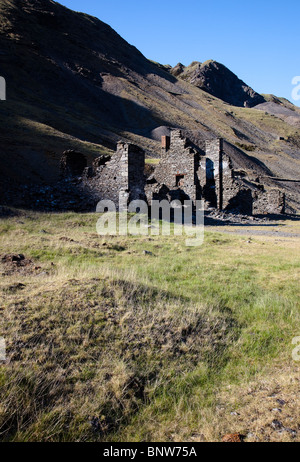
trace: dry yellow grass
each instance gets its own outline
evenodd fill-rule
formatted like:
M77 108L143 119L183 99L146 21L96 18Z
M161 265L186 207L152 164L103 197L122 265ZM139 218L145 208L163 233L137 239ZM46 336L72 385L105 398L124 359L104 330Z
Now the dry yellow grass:
M15 267L2 262L0 288L1 335L7 339L8 361L0 366L0 432L2 440L29 441L219 441L224 434L236 432L252 433L255 440L299 440L299 415L297 409L297 395L299 388L297 364L292 360L292 339L299 335L299 238L253 237L248 245L249 236L228 235L208 230L203 247L187 249L184 237L117 237L100 238L95 231L97 217L93 215L59 214L36 214L25 212L18 217L0 220L0 254L22 253L33 262L25 267ZM270 426L277 418L285 427L297 431L296 435L286 431L279 433ZM286 401L279 419L275 411L277 396ZM282 224L281 230L298 230L298 223ZM269 397L277 386L278 392L274 399ZM153 255L144 256L144 250L150 251Z

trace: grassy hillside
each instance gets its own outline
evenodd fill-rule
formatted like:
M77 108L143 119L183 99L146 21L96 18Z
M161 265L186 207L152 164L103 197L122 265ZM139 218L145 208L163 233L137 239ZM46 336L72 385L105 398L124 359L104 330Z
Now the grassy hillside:
M0 191L13 182L21 183L53 181L58 177L60 156L65 149L79 149L89 158L89 162L100 153L114 150L116 142L120 139L134 142L144 148L149 157L159 157L160 145L152 133L159 127L181 127L195 142L220 135L266 164L274 176L298 179L300 166L299 151L300 140L299 123L262 111L232 106L185 81L178 79L169 72L169 68L147 60L136 48L130 45L106 24L88 15L74 12L50 0L33 0L26 2L19 0L2 0L0 7L0 36L1 42L0 69L7 82L7 101L0 104L0 120L5 129L0 135ZM294 186L287 188L286 184L279 185L286 191L294 209L298 206L299 191ZM277 98L272 98L274 105L289 104Z
M216 233L213 228L207 228L204 246L196 248L187 248L183 237L118 237L100 238L96 233L96 215L21 213L13 217L0 220L0 283L1 335L7 340L8 360L0 366L0 440L5 441L219 441L225 433L242 432L251 441L299 441L299 414L297 404L299 393L299 377L297 363L292 360L292 339L299 335L299 222L286 222L266 229L285 231L292 237L252 236L241 236ZM24 253L25 261L13 264L3 255ZM291 431L272 428L273 420L278 420Z

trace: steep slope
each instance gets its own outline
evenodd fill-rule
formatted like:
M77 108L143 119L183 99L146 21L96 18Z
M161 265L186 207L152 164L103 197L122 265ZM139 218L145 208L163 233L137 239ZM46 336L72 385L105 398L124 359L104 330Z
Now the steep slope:
M300 108L295 106L287 100L283 98L278 98L273 95L265 95L265 102L257 105L255 109L259 110L264 111L281 119L289 124L300 128Z
M58 148L62 149L70 145L86 151L98 152L98 144L113 147L122 130L142 128L145 123L154 126L163 122L137 103L118 95L128 86L135 86L136 82L129 74L129 70L136 75L142 76L152 71L153 65L108 26L95 18L73 12L50 0L9 1L5 0L0 4L1 56L1 72L7 80L7 102L1 105L1 111L9 130L4 135L4 143L10 149L12 137L20 146L12 148L25 160L21 170L33 161L31 167L36 174L41 173L44 177L38 157L44 162L45 148L39 156L40 145L47 146L49 152ZM47 177L53 172L51 167L46 173ZM113 91L106 91L106 87L111 85ZM16 175L20 176L16 165Z
M216 136L222 136L258 161L264 163L274 176L298 179L300 163L299 155L300 135L298 127L265 111L233 106L170 73L168 67L158 65L148 60L134 47L130 45L108 26L96 18L80 13L75 13L51 0L2 0L0 4L0 74L5 77L7 84L7 101L0 101L1 130L0 135L0 188L4 189L6 184L25 183L32 181L48 182L57 179L59 159L64 149L77 149L84 153L90 161L101 153L112 152L118 139L135 142L145 149L148 156L159 156L160 147L157 135L170 127L181 127L196 143L204 138L210 139ZM294 208L297 201L296 185L288 186Z
M171 70L172 74L192 84L231 105L243 107L252 107L265 102L265 99L241 80L225 66L213 60L209 60L204 63L194 62L189 66L185 67L180 63Z

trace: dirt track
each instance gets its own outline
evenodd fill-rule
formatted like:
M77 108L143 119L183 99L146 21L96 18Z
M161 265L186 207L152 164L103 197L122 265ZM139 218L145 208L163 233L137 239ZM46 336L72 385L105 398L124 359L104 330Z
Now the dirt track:
M265 236L285 238L300 238L300 216L292 215L280 216L250 217L215 211L206 213L205 218L205 228L210 231L239 235L256 236Z
M244 226L243 228L233 227L229 229L227 228L216 228L212 226L208 226L205 228L211 231L231 234L253 236L253 235L266 236L277 237L290 238L300 238L300 234L296 233L292 233L271 229L272 230L262 229L253 229L249 226L250 227Z

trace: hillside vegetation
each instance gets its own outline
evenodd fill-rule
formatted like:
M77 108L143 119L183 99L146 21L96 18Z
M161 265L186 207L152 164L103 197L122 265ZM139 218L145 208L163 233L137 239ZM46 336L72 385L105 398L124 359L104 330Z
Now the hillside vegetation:
M96 233L96 214L43 214L19 212L15 217L2 218L0 222L0 286L1 334L7 341L7 362L0 365L0 440L5 441L219 441L225 433L240 432L249 441L299 441L300 420L298 407L299 379L297 363L292 360L292 338L299 336L299 222L287 222L267 229L288 231L289 238L258 236L242 236L217 233L211 228L207 229L203 247L187 248L183 237L99 237ZM10 255L25 255L13 264Z
M144 148L149 157L160 157L160 143L154 134L163 131L165 127L181 128L195 143L218 136L223 137L266 165L273 175L281 178L299 180L300 161L299 156L300 135L298 119L285 117L275 109L285 104L296 114L298 110L289 103L273 97L272 102L275 108L248 86L242 82L228 69L212 60L200 65L201 76L197 75L199 63L194 63L185 70L193 73L196 67L196 81L192 83L171 74L170 66L164 66L148 60L134 47L121 38L113 29L96 18L80 13L76 13L51 0L2 0L0 4L1 73L7 80L7 101L0 104L0 118L5 129L0 136L0 202L6 187L13 184L56 181L59 173L58 165L62 152L67 149L79 150L88 157L89 163L100 154L113 151L119 139L133 142ZM287 192L290 211L299 209L299 184L274 183ZM264 110L240 107L249 97L251 105L261 102ZM235 107L225 101L233 104L232 93L238 100Z

